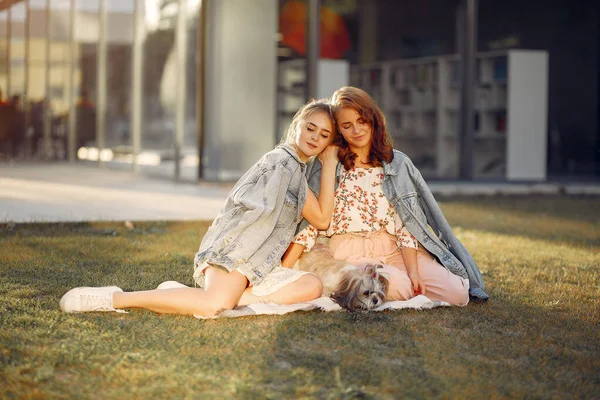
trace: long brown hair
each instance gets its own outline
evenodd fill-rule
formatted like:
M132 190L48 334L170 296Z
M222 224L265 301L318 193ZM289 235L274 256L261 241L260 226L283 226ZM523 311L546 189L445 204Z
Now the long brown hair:
M382 166L383 162L391 162L393 158L393 144L392 139L388 132L385 117L380 109L370 95L358 88L349 86L345 86L337 90L332 96L331 101L331 105L335 119L337 111L343 108L350 108L357 112L369 125L373 131L369 156L368 163L377 166ZM357 155L351 151L347 142L340 133L335 139L334 144L340 147L338 154L338 158L347 171L353 168Z

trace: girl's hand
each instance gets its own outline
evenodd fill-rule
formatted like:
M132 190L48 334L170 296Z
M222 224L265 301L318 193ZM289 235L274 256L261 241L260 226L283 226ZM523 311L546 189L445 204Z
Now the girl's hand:
M338 158L337 156L339 148L340 147L333 145L328 145L318 156L319 159L323 165L327 164L334 167L336 166L338 162Z
M416 295L420 294L424 295L426 294L426 290L425 285L417 271L412 272L408 274L410 280L411 280L413 287L414 295Z

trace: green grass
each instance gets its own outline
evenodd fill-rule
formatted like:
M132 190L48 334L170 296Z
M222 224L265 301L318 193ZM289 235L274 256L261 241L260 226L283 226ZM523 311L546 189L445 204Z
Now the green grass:
M427 311L406 310L380 313L301 312L284 315L205 320L133 310L128 314L105 313L65 314L58 310L59 297L74 286L120 285L124 290L150 289L168 279L191 284L191 260L206 229L207 222L138 223L132 231L117 223L0 225L0 398L244 398L567 398L600 399L600 199L556 197L522 198L491 198L443 199L440 204L456 232L479 264L492 299L486 304L471 304L465 308L439 308Z

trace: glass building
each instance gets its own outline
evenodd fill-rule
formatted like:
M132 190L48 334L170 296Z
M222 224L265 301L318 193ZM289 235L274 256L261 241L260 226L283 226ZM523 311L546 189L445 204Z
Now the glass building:
M363 88L375 98L385 114L396 148L408 154L428 179L496 181L541 181L563 179L598 179L600 166L600 5L597 1L427 0L0 0L0 160L50 160L97 164L105 168L132 169L141 173L187 180L235 180L263 154L277 145L294 112L309 98L330 96L336 88L348 84Z

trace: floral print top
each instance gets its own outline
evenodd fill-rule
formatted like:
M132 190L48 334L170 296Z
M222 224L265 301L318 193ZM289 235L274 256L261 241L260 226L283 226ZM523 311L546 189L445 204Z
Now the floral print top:
M311 224L296 235L293 242L306 246L306 252L313 247L319 234L329 237L340 234L377 231L384 229L390 234L397 238L398 249L405 247L418 248L418 242L407 230L394 208L384 196L382 186L384 175L382 167L368 168L355 167L348 171L344 169L341 174L339 185L335 192L334 209L330 227L325 231L318 232Z

